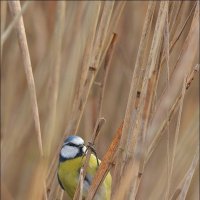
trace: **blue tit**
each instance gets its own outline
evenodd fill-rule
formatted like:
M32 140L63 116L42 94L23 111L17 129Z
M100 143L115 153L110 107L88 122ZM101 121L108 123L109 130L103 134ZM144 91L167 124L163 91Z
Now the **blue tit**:
M74 195L79 179L80 170L84 163L86 157L85 154L86 150L86 146L84 145L84 141L81 137L77 136L69 136L64 142L64 143L60 151L59 160L58 173L57 171L58 179L59 183L63 190L65 190L71 198L72 200ZM92 182L92 180L97 170L98 166L97 159L93 153L90 158L89 163L83 185L83 199L86 198L88 190ZM97 200L108 200L110 199L111 189L111 185L112 179L110 173L108 173L104 181L101 185L96 194L94 199ZM99 162L100 164L100 160L98 160Z

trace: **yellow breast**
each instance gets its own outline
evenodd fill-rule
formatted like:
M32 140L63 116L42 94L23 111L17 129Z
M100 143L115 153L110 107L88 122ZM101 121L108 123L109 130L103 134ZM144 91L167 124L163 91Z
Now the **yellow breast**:
M71 198L73 198L78 182L80 169L82 166L84 162L85 158L79 157L77 157L77 158L69 160L64 161L59 164L58 172L58 176L62 185ZM97 169L97 164L96 157L92 154L90 158L89 165L87 169L87 173L86 175L88 179L88 180L84 182L83 195L85 198L86 196L89 188L88 181L91 182L94 175ZM105 179L103 183L96 196L95 200L97 199L104 200L108 200L110 199L111 181L111 176L112 175L108 174Z

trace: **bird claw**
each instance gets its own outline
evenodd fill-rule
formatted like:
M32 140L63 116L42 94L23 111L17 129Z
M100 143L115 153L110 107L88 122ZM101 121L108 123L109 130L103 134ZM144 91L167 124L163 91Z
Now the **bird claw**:
M86 155L88 151L89 148L95 156L97 161L97 165L99 166L99 162L96 151L95 146L93 143L89 142L88 143L87 147L86 145L86 150L83 155L83 156L87 156Z

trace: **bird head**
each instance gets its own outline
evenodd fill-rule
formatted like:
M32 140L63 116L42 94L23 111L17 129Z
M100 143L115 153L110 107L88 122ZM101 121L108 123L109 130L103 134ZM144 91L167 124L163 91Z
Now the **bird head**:
M84 145L84 141L81 137L72 135L66 138L62 147L60 151L60 162L62 162L66 160L74 159L74 158L83 156L86 150L86 146Z

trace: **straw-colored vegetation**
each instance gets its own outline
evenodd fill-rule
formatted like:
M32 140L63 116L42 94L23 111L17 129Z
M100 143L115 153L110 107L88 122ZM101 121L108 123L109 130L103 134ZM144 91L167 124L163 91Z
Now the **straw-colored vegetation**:
M59 150L64 138L68 135L78 134L88 142L95 144L97 153L102 161L88 194L87 200L93 199L96 190L109 170L113 176L112 192L112 200L164 200L178 199L199 200L199 142L198 138L199 124L199 1L74 1L1 1L1 196L2 200L38 200L42 199L54 200L69 199L67 194L63 192L58 184L56 172L58 164L58 158ZM87 163L85 163L74 199L81 199L81 191L84 174ZM89 149L87 157L92 153Z

